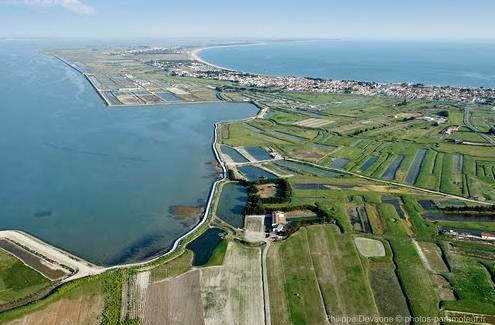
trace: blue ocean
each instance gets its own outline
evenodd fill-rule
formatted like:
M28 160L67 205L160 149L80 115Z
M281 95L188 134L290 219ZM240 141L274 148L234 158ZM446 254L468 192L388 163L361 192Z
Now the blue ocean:
M267 43L261 45L211 48L203 50L199 56L206 61L231 69L260 74L283 76L315 77L328 79L385 82L399 82L422 83L428 85L446 85L462 87L488 87L495 88L495 42L427 42L357 41L330 40L326 41L302 41Z

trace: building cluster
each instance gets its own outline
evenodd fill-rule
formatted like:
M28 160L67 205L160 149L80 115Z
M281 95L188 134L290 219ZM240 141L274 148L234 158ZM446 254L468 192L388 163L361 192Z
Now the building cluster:
M446 117L440 116L431 116L421 115L423 116L416 117L416 119L421 120L427 121L428 122L432 122L437 124L441 124L446 123L448 119Z
M285 234L286 229L288 222L287 224L287 219L284 213L280 211L275 211L273 212L272 213L272 226L273 232L277 235L281 236Z
M495 101L495 89L481 88L459 88L447 86L427 86L420 84L396 83L382 83L361 81L345 80L328 80L316 78L264 76L217 68L197 61L190 61L190 64L184 64L174 67L167 66L168 70L180 76L209 79L213 79L234 82L244 86L255 87L275 87L285 89L289 91L307 91L325 93L350 93L369 96L374 95L380 95L412 99L449 100L462 102L489 103ZM158 62L154 65L160 65Z
M454 133L455 132L459 131L460 127L459 125L452 125L443 129L440 133L441 135L448 136Z
M470 232L454 229L442 229L442 233L446 235L448 235L456 237L460 239L470 239L488 241L495 241L495 234L490 232L480 232L480 233L473 231L474 232Z

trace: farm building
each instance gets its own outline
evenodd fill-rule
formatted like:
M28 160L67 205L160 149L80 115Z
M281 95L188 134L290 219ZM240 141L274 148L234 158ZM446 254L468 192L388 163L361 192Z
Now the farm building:
M286 214L280 211L275 211L273 212L272 213L272 225L274 233L278 235L283 235L286 229L287 224L287 220L285 215Z
M459 130L460 127L457 125L452 125L445 128L440 132L441 134L446 136L450 135L455 132Z
M272 227L276 227L280 225L285 225L287 222L286 217L284 213L280 211L276 211L272 212Z
M481 234L481 238L484 240L486 240L495 241L495 234L488 232L484 232Z

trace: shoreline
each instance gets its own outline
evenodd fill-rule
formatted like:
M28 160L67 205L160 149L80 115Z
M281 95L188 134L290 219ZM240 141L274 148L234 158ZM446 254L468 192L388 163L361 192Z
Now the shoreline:
M248 73L255 74L250 72L233 69L228 68L218 65L212 63L205 60L201 58L200 53L204 50L219 48L245 47L252 46L262 46L271 44L282 43L306 42L315 41L314 39L296 39L290 40L283 40L261 41L256 41L243 43L229 44L228 43L224 44L207 46L196 47L189 51L189 57L194 60L209 66L233 72ZM261 73L257 75L262 75Z
M190 238L188 238L211 220L214 199L217 193L218 186L228 178L228 173L226 164L217 148L218 142L218 129L220 124L229 121L238 121L254 119L263 111L256 103L249 102L255 109L254 115L236 120L221 120L214 123L213 133L213 140L211 146L216 161L221 168L221 177L213 182L209 188L207 200L204 206L204 211L198 222L185 232L174 239L168 247L160 249L141 260L119 264L111 265L99 265L68 251L61 247L52 244L32 234L19 229L6 229L0 231L0 238L11 242L20 248L25 249L37 255L41 259L49 263L54 263L60 266L65 265L70 265L74 272L59 282L57 286L81 278L102 273L113 270L136 267L144 267L161 259L171 256L184 245L201 235L201 232ZM108 101L102 95L99 90L92 82L88 76L75 65L59 56L54 55L54 57L83 76L107 107L111 108L117 105L109 105ZM148 107L152 106L194 104L204 104L247 103L235 101L231 102L215 101L208 101L206 102L183 102L165 103L145 105L138 105ZM22 261L21 257L14 254L14 256ZM137 105L118 105L128 107Z
M122 268L127 268L143 266L147 264L155 262L174 253L181 247L183 240L196 231L208 221L211 213L213 199L215 195L219 183L224 181L227 177L227 171L225 164L216 148L217 138L218 122L214 125L214 141L212 146L215 157L222 169L222 177L214 182L211 185L204 213L200 220L190 229L185 233L175 239L169 249L165 249L141 261L120 264L108 266L100 265L96 264L77 255L67 251L60 247L55 246L41 239L34 235L21 230L4 230L0 231L0 238L9 240L21 248L26 248L40 255L40 258L47 260L54 260L60 264L72 260L78 262L74 273L60 283L65 283L80 278ZM84 264L88 270L82 271L80 267ZM57 258L52 258L55 254Z
M41 239L34 235L21 230L4 230L0 231L0 239L5 239L11 241L17 246L36 253L42 260L53 261L60 265L64 265L68 264L76 271L60 282L59 285L81 278L102 273L113 270L136 267L143 267L173 254L183 246L201 235L200 233L184 242L187 237L193 234L212 219L213 201L216 195L219 185L228 179L228 172L226 164L217 148L218 142L218 129L220 124L231 120L223 120L214 123L214 135L211 147L216 160L221 168L221 177L213 182L210 187L207 200L202 217L193 227L177 238L173 240L172 245L159 251L140 261L126 263L107 266L103 265L99 265L85 259L60 247L51 244ZM258 111L255 115L234 121L248 120L256 118L261 111L259 106L252 104ZM21 259L17 255L16 258Z
M283 78L292 77L290 78L313 79L320 79L325 81L348 82L354 82L373 83L379 85L393 85L408 84L412 85L419 84L423 85L424 87L437 88L467 89L474 90L484 89L487 90L495 90L495 86L490 87L484 86L465 86L442 84L436 84L424 82L410 81L400 81L400 80L388 82L389 81L378 81L361 79L357 80L353 79L336 79L325 77L303 76L260 73L228 68L207 61L200 56L200 53L204 50L219 48L227 48L238 47L253 46L268 45L271 43L279 43L277 42L265 42L257 42L242 44L232 44L207 46L196 48L190 51L189 55L191 59L217 69L222 69L227 71L263 77ZM282 42L302 42L315 41L313 40L294 40L290 41L279 41Z
M192 60L197 61L204 64L215 68L233 72L243 72L238 70L228 68L218 65L216 65L212 63L207 61L200 57L200 53L205 50L217 48L227 48L236 47L255 46L266 45L269 43L265 42L253 42L255 43L235 44L230 44L220 45L208 46L196 48L190 51L189 55Z

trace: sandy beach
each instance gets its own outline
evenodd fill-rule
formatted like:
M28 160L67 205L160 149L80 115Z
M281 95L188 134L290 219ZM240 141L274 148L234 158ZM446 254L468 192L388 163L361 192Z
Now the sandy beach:
M196 48L192 50L189 54L191 59L202 63L218 69L221 69L229 71L236 71L236 70L213 64L207 61L206 61L200 57L200 52L207 49L220 48L239 47L250 46L254 46L265 45L268 43L264 42L254 42L256 43L234 44L229 44L212 46L208 46Z

